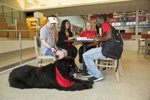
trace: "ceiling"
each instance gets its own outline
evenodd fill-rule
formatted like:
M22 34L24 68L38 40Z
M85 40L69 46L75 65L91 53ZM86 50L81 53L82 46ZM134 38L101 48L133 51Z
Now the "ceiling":
M86 14L100 14L115 13L116 15L119 14L129 14L131 15L136 14L135 10L143 11L144 14L150 14L150 0L136 0L132 1L118 2L112 3L111 1L111 3L95 4L78 6L66 7L57 8L49 9L35 10L31 10L27 12L33 12L38 11L44 13L45 16L54 15L57 13L60 16L76 16L78 15L84 18L86 18L84 17L88 15ZM127 13L124 13L125 12Z

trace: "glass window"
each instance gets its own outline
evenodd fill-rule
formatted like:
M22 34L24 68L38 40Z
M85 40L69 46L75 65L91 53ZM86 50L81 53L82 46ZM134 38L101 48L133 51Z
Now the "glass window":
M20 19L16 19L21 17L20 16L19 10L15 9L13 9L13 24L15 24L15 19L19 20Z
M25 19L23 20L20 21L27 22L25 21L26 19L26 13L22 11L20 11L21 19Z
M129 22L127 22L126 25L129 25Z
M12 8L8 7L3 5L4 16L5 14L4 18L6 18L6 22L9 24L12 24L13 20L12 22Z

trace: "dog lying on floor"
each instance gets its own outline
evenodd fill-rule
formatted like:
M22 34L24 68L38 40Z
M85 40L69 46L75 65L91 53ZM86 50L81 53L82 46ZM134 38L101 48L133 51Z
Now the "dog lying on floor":
M65 57L61 59L54 62L54 64L51 63L51 64L41 67L37 67L26 65L15 69L10 73L9 80L10 86L13 87L22 89L27 88L55 88L59 90L71 90L69 91L78 90L88 89L92 88L93 81L87 81L76 79L74 77L77 70L77 67L73 58L71 57Z

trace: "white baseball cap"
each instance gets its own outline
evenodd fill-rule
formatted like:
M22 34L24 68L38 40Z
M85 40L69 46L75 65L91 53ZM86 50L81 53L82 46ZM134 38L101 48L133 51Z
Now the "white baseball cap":
M51 23L57 23L57 18L55 17L48 17L48 19L50 22Z

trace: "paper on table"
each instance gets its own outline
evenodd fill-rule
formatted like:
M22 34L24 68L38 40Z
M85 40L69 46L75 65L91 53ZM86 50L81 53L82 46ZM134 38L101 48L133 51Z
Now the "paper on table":
M87 37L77 37L77 40L94 40L92 39L87 39Z

